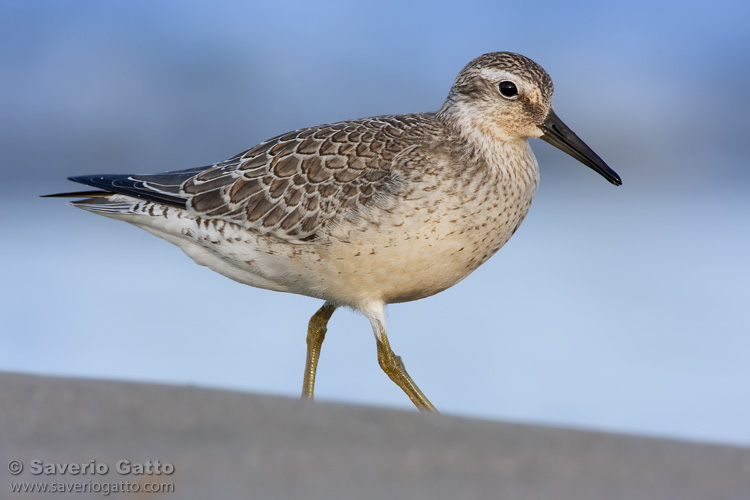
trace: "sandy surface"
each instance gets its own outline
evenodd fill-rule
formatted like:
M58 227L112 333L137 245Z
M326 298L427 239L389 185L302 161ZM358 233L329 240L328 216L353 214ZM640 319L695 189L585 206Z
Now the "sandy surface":
M104 494L84 492L106 488L132 491L111 493L108 498L264 498L293 499L474 498L586 500L591 499L750 499L750 449L737 448L465 419L372 408L319 403L252 394L183 387L58 378L2 373L0 377L0 456L4 462L0 498L53 498L49 493L11 493L12 483L41 483L79 489L79 493L55 494L54 498L93 498ZM143 493L154 485L174 492Z

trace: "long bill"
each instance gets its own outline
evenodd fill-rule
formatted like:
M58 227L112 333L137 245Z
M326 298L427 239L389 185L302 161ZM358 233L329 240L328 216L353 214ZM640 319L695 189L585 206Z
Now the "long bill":
M544 132L540 138L576 159L585 165L597 172L610 182L617 186L622 185L621 177L613 170L590 148L550 109L549 113L544 123L538 127Z

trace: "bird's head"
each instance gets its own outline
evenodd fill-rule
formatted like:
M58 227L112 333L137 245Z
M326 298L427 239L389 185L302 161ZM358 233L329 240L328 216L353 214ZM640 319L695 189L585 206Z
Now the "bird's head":
M569 128L557 116L552 108L553 85L552 80L543 68L527 57L509 52L498 52L481 55L465 66L458 75L443 106L437 114L453 122L460 131L468 136L474 134L486 141L524 141L529 138L539 138L553 145L599 173L613 184L621 185L620 177Z

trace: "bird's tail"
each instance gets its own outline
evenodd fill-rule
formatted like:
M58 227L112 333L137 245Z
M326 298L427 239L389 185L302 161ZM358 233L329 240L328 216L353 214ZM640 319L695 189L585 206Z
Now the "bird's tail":
M132 197L120 195L107 191L77 191L79 192L56 193L57 194L44 195L41 197L60 198L84 198L67 203L71 206L104 215L113 214L131 214L136 213L135 209L140 200Z
M50 198L89 198L104 197L114 194L110 191L94 190L88 191L83 191L60 193L42 195L39 197Z

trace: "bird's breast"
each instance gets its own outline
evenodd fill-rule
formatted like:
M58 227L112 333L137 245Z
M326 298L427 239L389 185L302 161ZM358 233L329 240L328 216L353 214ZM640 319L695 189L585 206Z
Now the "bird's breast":
M486 261L504 245L516 230L528 212L538 183L538 172L535 160L529 149L528 154L509 168L498 168L492 165L461 165L462 170L437 169L433 174L423 175L419 182L412 182L394 206L364 214L352 223L339 225L333 234L322 262L330 268L324 274L332 278L325 292L344 298L360 297L363 301L402 302L420 299L440 292L458 283Z

